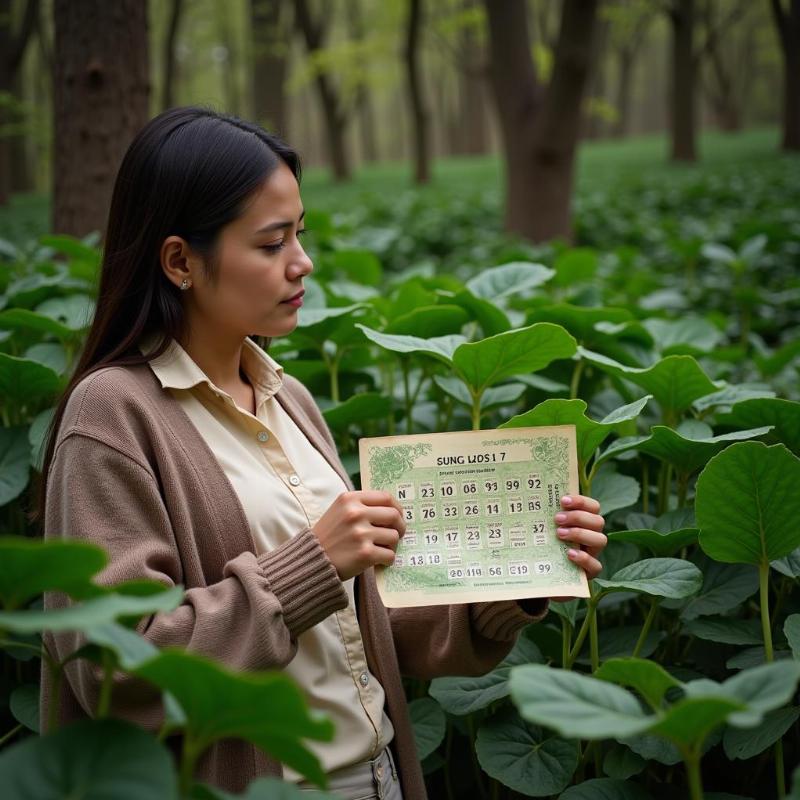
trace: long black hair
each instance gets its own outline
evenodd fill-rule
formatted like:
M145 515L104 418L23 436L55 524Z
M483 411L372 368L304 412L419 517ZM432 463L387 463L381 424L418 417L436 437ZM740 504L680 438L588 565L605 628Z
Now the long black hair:
M47 478L53 456L56 437L69 396L79 382L92 371L111 365L144 363L164 352L172 338L180 339L186 329L180 290L165 277L159 260L162 243L170 234L179 236L204 257L204 266L211 281L215 278L214 249L221 229L240 215L250 195L284 162L300 182L300 156L283 141L252 123L201 107L171 108L153 119L137 134L125 154L114 185L104 245L95 315L76 368L59 402L49 429L36 507L30 519L43 521ZM151 334L162 335L152 353L142 354L136 348L141 338Z

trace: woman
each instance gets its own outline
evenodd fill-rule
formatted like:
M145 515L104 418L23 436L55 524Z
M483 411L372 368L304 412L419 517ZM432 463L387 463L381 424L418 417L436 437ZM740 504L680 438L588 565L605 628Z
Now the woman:
M415 800L426 796L399 675L484 674L508 653L520 628L545 616L548 602L539 600L385 610L377 596L372 566L391 563L404 526L396 499L384 492L353 491L326 426L311 396L250 338L284 336L296 327L305 276L314 269L300 243L304 214L299 193L300 166L296 152L255 125L201 108L170 109L150 122L132 142L117 176L108 224L96 315L79 363L56 414L44 468L46 536L82 537L108 549L111 562L100 578L107 583L142 577L187 588L183 604L174 612L154 615L140 630L153 644L182 646L217 659L234 669L285 669L301 684L312 706L328 713L337 725L335 742L311 745L330 777L330 787L348 797L379 796ZM205 754L198 776L229 790L239 790L259 774L282 775L281 766L244 742L224 741ZM601 570L597 556L606 543L596 501L575 496L559 519L563 538L576 544L571 556L592 578ZM91 666L80 660L70 665L59 711L64 721L92 713L98 688ZM114 688L114 712L155 729L162 717L159 697L121 677ZM60 636L48 642L62 659L77 645L76 637Z

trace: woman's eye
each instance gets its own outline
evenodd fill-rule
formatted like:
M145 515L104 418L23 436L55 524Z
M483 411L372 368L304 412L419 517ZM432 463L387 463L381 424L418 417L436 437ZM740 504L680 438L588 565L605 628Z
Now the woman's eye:
M280 242L265 245L260 248L270 253L276 253L282 250L285 246L285 240L281 240ZM299 237L306 232L307 229L303 228L305 229L298 230L296 235Z

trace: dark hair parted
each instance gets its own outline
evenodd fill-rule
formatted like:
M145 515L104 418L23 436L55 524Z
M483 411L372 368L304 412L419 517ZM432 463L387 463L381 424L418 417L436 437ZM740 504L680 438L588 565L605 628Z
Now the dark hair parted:
M241 215L251 194L284 162L300 182L301 171L299 155L282 140L250 122L201 107L183 107L167 110L150 121L135 137L124 156L114 185L101 263L96 312L76 368L58 404L48 432L36 507L31 515L32 521L43 521L47 478L54 451L55 440L70 393L84 377L105 366L142 364L163 353L172 338L181 339L186 324L179 289L167 279L160 265L160 249L167 236L178 235L203 256L208 278L215 280L214 250L221 229ZM161 335L155 350L143 356L136 347L141 339L152 334Z

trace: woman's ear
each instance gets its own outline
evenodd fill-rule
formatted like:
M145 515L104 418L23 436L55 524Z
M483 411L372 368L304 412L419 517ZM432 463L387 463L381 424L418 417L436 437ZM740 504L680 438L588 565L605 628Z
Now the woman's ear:
M173 235L166 238L162 244L160 252L160 262L167 279L179 288L186 289L190 287L194 281L196 269L196 258L186 240L178 236Z

